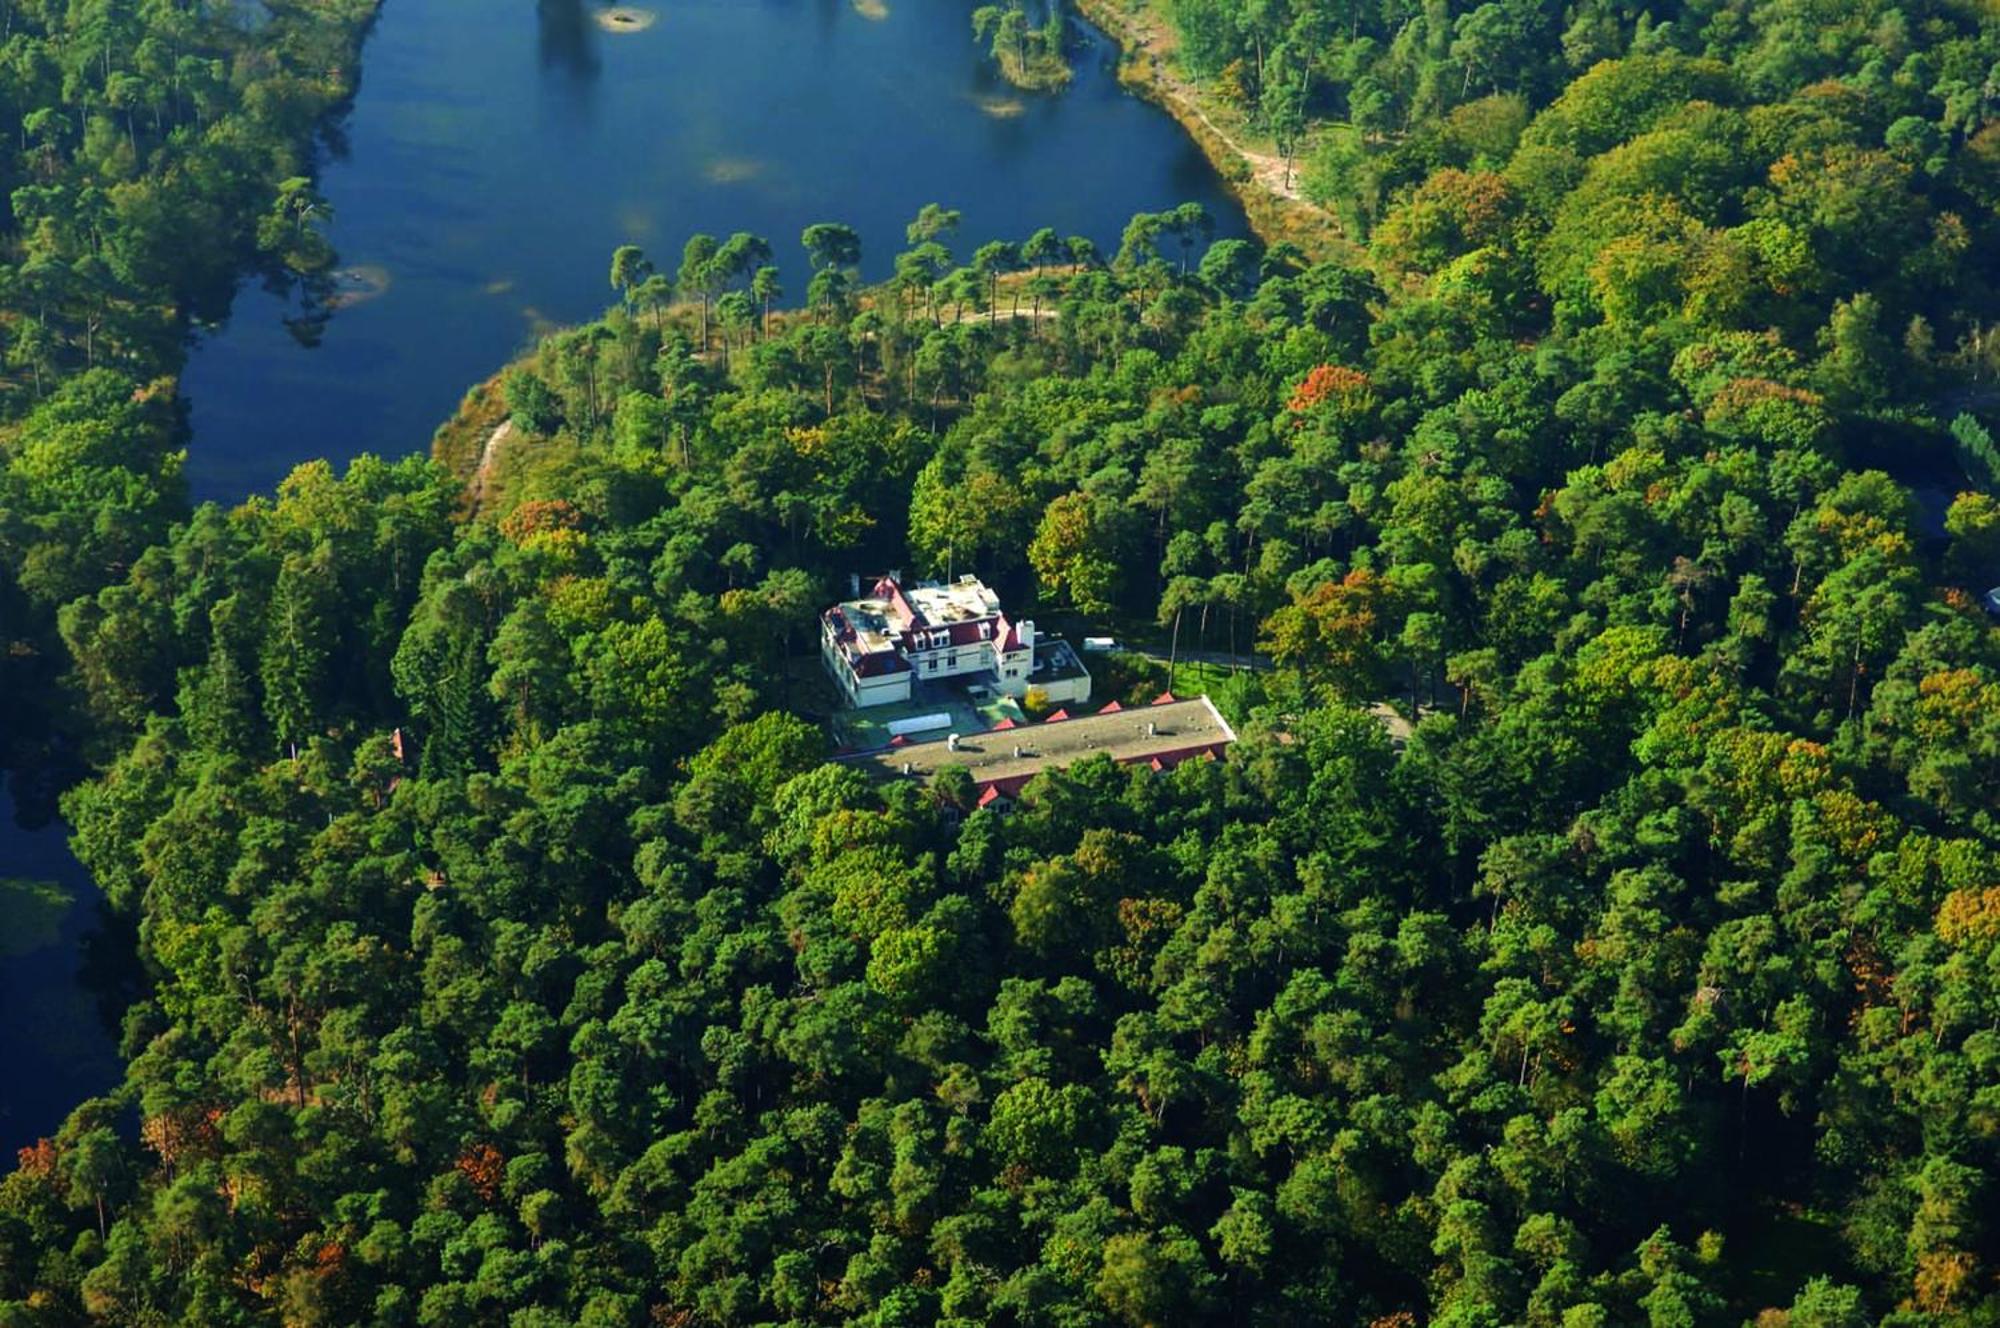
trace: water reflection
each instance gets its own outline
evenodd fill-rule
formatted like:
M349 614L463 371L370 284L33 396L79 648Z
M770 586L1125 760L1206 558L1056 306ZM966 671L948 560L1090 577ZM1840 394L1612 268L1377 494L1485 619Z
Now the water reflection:
M540 65L543 70L559 72L580 88L596 81L603 69L597 48L598 26L585 0L537 0Z
M134 930L111 915L89 875L69 852L62 824L25 810L42 800L33 798L18 806L11 788L0 794L0 876L58 886L68 897L44 918L51 930L45 935L14 926L17 953L0 952L0 1090L0 1157L53 1132L74 1104L112 1089L122 1076L115 1035L118 1023L140 986ZM24 903L18 891L0 907Z

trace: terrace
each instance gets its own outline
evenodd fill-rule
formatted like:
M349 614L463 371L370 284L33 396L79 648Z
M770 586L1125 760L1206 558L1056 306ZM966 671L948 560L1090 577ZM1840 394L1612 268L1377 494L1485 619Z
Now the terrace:
M1188 759L1217 755L1236 739L1234 731L1206 696L1181 701L1165 695L1154 705L1125 709L1109 706L1095 714L987 731L944 730L959 733L958 742L911 742L836 758L879 778L930 778L947 765L968 767L977 786L1011 798L1033 775L1101 754L1123 764L1152 763L1164 769Z
M940 714L949 716L949 723L906 734L910 745L935 745L942 749L946 735L954 732L962 734L984 732L1009 719L1018 726L1028 719L1018 703L1008 696L973 697L960 687L921 681L916 683L910 701L835 711L828 719L837 748L849 752L866 752L889 747L899 723Z

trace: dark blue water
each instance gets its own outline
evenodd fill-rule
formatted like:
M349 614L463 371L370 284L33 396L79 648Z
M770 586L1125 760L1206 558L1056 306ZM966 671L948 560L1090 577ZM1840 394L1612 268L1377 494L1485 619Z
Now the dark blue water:
M87 1097L107 1092L119 1082L122 1073L111 1018L117 1002L99 997L102 982L85 968L105 921L101 894L67 848L64 827L58 823L29 831L17 823L12 795L0 789L0 877L57 882L69 891L72 899L49 943L26 950L29 939L17 933L0 936L0 1127L0 1175L11 1169L15 1151L54 1131L72 1107Z
M288 306L258 289L243 292L229 324L197 349L183 381L194 410L189 472L196 497L232 500L272 486L299 460L421 450L470 384L490 374L546 325L594 317L610 299L608 257L619 243L639 243L670 273L689 232L752 231L773 241L793 300L803 295L804 261L796 239L807 224L835 219L861 229L867 275L885 276L904 243L904 224L928 201L963 210L959 258L989 238L1022 239L1041 225L1091 237L1109 252L1131 215L1195 199L1211 209L1219 236L1247 234L1242 212L1172 119L1117 87L1105 38L1080 30L1074 83L1058 95L1023 94L1002 82L971 38L969 0L663 0L652 28L627 34L601 31L589 0L390 0L364 52L361 90L321 184L336 214L329 237L370 295L339 309L308 350L283 325Z

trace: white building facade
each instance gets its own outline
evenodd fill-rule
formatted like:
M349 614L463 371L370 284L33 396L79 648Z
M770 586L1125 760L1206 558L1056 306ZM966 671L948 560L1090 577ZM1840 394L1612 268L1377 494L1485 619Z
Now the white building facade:
M1035 669L1037 641L1033 622L1009 620L995 594L974 576L965 575L952 582L904 587L893 576L877 580L869 594L837 604L823 612L821 649L824 666L851 706L861 707L909 701L916 682L961 678L1018 698L1027 692Z

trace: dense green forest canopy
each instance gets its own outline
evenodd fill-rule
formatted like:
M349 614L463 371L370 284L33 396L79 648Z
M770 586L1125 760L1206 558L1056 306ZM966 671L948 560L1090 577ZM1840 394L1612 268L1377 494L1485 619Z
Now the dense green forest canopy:
M505 441L453 471L425 460L304 466L273 496L176 520L56 615L99 775L65 799L81 856L139 930L152 988L124 1023L129 1074L0 1180L0 1324L1017 1325L1984 1325L2000 1321L2000 638L1977 598L2000 574L1989 325L1995 311L1994 82L2000 20L1971 5L1435 5L1344 8L1302 39L1282 5L1186 9L1190 59L1351 61L1402 100L1368 139L1368 245L1339 263L1208 238L1198 209L1136 217L1115 255L1046 232L956 255L955 213L926 208L888 286L861 290L851 229L810 227L806 309L785 313L765 240L694 236L678 262L621 249L607 318L548 339L467 412ZM968 778L869 786L798 715L814 613L853 570L975 568L1037 605L1268 656L1224 700L1246 722L1229 759L1158 774L1095 762L1041 777L1009 816L970 809ZM153 403L107 366L52 391L20 437L136 436ZM1362 705L1387 698L1420 719L1401 751ZM1520 46L1450 52L1515 16ZM1361 85L1321 70L1313 113Z
M1652 189L1675 211L1655 224L1654 238L1685 243L1690 226L1757 251L1777 282L1794 284L1761 230L1739 231L1763 211L1757 190L1798 193L1800 175L1771 177L1766 168L1786 156L1854 203L1882 176L1916 176L1919 193L1940 185L1988 192L2000 161L2000 134L1991 121L2000 89L1986 0L1691 0L1132 0L1170 14L1184 69L1268 131L1288 155L1304 152L1306 189L1362 238L1403 193L1443 169L1501 173L1531 207L1586 184L1576 209L1595 209L1604 184L1626 193ZM1817 256L1864 286L1879 280L1881 256L1912 241L1887 215L1869 261L1846 246Z

